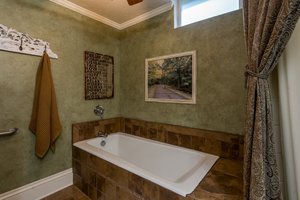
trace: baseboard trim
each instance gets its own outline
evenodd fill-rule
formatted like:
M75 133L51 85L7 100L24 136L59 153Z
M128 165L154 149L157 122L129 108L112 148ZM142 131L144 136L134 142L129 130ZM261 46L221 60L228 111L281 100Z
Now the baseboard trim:
M73 173L72 168L66 170L50 176L39 180L21 187L7 192L2 194L0 194L0 200L38 200L58 191L73 184Z

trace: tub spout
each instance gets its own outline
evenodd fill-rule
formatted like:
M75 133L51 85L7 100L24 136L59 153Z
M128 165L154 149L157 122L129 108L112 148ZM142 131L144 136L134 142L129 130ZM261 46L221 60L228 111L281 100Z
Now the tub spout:
M96 135L96 136L101 138L100 146L101 145L103 148L106 144L106 138L108 137L108 133L107 132L103 132L99 131Z
M96 136L102 138L107 138L108 137L108 133L106 132L99 131L97 134L96 132Z

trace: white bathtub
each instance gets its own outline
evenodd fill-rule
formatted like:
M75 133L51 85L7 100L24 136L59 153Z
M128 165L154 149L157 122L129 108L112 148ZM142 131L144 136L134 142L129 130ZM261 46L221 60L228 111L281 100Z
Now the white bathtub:
M128 171L155 183L180 195L185 196L193 191L200 182L215 163L218 157L213 155L172 145L171 145L119 132L111 134L107 137L105 147L100 147L101 138L96 138L75 143L74 146L103 159Z

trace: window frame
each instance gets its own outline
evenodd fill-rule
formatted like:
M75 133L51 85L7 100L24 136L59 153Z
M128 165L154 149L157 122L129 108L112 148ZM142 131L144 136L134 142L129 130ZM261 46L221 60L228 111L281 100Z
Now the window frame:
M181 1L183 0L171 0L173 1L174 9L174 29L182 27L189 25L191 24L182 25L181 20ZM242 9L243 5L243 0L239 0L239 9Z

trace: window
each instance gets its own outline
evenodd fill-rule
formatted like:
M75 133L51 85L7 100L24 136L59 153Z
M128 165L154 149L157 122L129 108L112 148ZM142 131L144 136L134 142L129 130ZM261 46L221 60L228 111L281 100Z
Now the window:
M174 10L175 14L174 20L175 18L175 28L187 25L196 22L216 16L227 13L232 11L237 10L240 8L240 0L175 0L175 6Z

